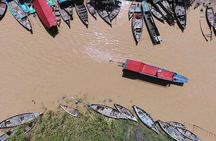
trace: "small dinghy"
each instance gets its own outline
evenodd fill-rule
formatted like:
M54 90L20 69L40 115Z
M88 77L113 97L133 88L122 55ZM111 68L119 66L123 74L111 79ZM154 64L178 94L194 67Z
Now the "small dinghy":
M174 140L179 141L188 141L188 139L179 132L176 127L173 126L165 122L158 120L157 123L158 121L159 125L165 133L174 139Z
M131 111L126 108L120 105L116 104L114 104L115 108L126 117L130 120L138 122L137 121L137 120L135 116L130 112Z
M87 0L86 2L86 6L90 14L96 19L97 12L96 11L94 3L93 4L92 0Z
M185 128L185 125L181 123L173 121L171 121L167 122L167 123L177 128Z
M152 130L158 134L159 132L153 119L149 114L142 109L134 105L133 108L136 114L142 122L142 123L148 127L148 128Z
M128 15L129 20L132 18L135 10L136 6L137 3L134 1L133 1L130 6L129 8Z
M193 141L202 141L198 138L199 137L190 131L186 129L182 128L177 128L178 131L182 134L189 139Z
M60 107L66 112L72 116L77 117L79 114L79 112L75 109L72 107L65 105L60 104Z
M0 20L3 18L5 14L7 9L7 5L3 2L1 2L0 5Z
M77 0L75 3L75 8L78 15L80 19L84 24L87 28L88 26L88 14L85 6L82 1Z
M157 11L153 6L150 11L151 11L152 15L158 20L163 23L164 23L164 18L161 14L161 13Z
M122 2L118 0L117 0L115 5L113 7L109 15L110 19L111 22L114 18L116 18L120 11Z
M99 16L108 24L111 26L112 26L112 23L111 23L109 15L107 11L102 9L98 9L97 11Z
M26 14L21 8L17 2L16 0L5 0L6 5L7 3L8 8L11 13L20 24L29 31L32 32L32 29L31 24Z
M117 119L127 119L126 117L115 109L104 105L96 104L90 104L89 107L93 109L95 111L107 117Z
M17 115L16 115L5 120L1 122L0 123L0 129L9 128L15 127L20 125L28 123L39 117L41 114L42 113L33 112L35 113L25 113Z
M140 40L143 28L143 18L142 14L141 5L140 3L137 3L134 14L132 20L132 30L136 43L137 44Z
M186 10L185 5L183 0L176 0L175 3L174 10L177 21L177 22L179 26L182 31L185 29L186 25Z

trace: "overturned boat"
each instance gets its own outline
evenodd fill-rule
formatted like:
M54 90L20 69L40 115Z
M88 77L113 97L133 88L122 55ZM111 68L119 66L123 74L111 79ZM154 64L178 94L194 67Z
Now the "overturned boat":
M142 13L141 4L139 3L137 3L133 16L131 23L132 27L132 30L134 38L135 38L136 43L137 45L140 40L142 34L143 28L143 20Z
M134 105L133 108L136 114L144 125L145 125L150 129L157 133L158 135L159 132L153 119L149 114L142 109L137 106Z
M188 141L188 139L179 132L176 127L173 126L165 122L158 120L157 123L158 121L159 125L164 132L175 140L178 141Z
M174 10L177 21L177 22L179 26L182 31L185 29L186 25L186 9L185 5L184 0L176 0L175 3Z
M95 111L107 117L117 119L127 119L127 117L126 117L121 113L115 109L104 105L96 104L90 104L89 107Z
M129 59L127 59L123 65L123 71L127 70L132 72L142 74L151 77L168 81L176 83L184 84L184 83L188 82L188 78L185 77L175 72L172 72L162 68L147 64L142 62Z
M115 108L126 117L130 120L135 121L137 122L137 118L130 112L131 111L126 108L118 104L114 104Z
M145 23L149 33L151 39L153 44L155 45L156 44L160 44L161 41L160 34L157 28L153 18L151 14L151 13L150 9L146 0L143 0L142 3L143 15Z
M9 128L15 127L20 125L28 123L39 117L42 114L40 113L35 112L33 113L25 113L13 116L1 122L0 123L0 129Z
M132 1L130 7L129 6L128 16L129 20L132 18L135 10L136 6L137 3L134 1Z
M66 112L72 116L77 117L79 114L79 112L75 109L72 107L66 105L60 104L60 107Z

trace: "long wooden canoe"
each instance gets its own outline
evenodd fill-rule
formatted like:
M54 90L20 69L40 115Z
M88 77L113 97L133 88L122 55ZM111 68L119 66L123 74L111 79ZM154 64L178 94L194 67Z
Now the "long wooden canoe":
M75 8L78 15L80 19L84 24L87 28L88 27L88 23L89 25L88 20L88 14L85 6L82 1L78 0L75 2Z

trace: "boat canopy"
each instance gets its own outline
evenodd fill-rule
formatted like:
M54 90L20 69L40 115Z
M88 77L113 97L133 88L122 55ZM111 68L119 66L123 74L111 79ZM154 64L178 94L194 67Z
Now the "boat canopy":
M142 7L144 12L146 12L150 11L148 4L145 0L143 0L142 3Z
M38 16L45 27L49 29L52 27L57 26L57 21L55 16L51 8L45 0L34 0L33 3L34 7L36 10Z
M59 4L66 3L70 2L67 0L57 0Z

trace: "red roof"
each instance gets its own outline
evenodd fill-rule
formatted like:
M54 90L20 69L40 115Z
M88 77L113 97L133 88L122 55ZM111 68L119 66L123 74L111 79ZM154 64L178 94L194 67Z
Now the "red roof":
M54 26L57 26L57 21L55 16L51 8L46 1L47 0L35 0L33 1L34 7L36 10L38 16L45 27L49 29L50 28Z
M127 59L125 65L123 69L139 73L162 79L170 81L174 80L173 79L174 72L171 72L167 70L154 66L146 64L142 62L133 60Z

